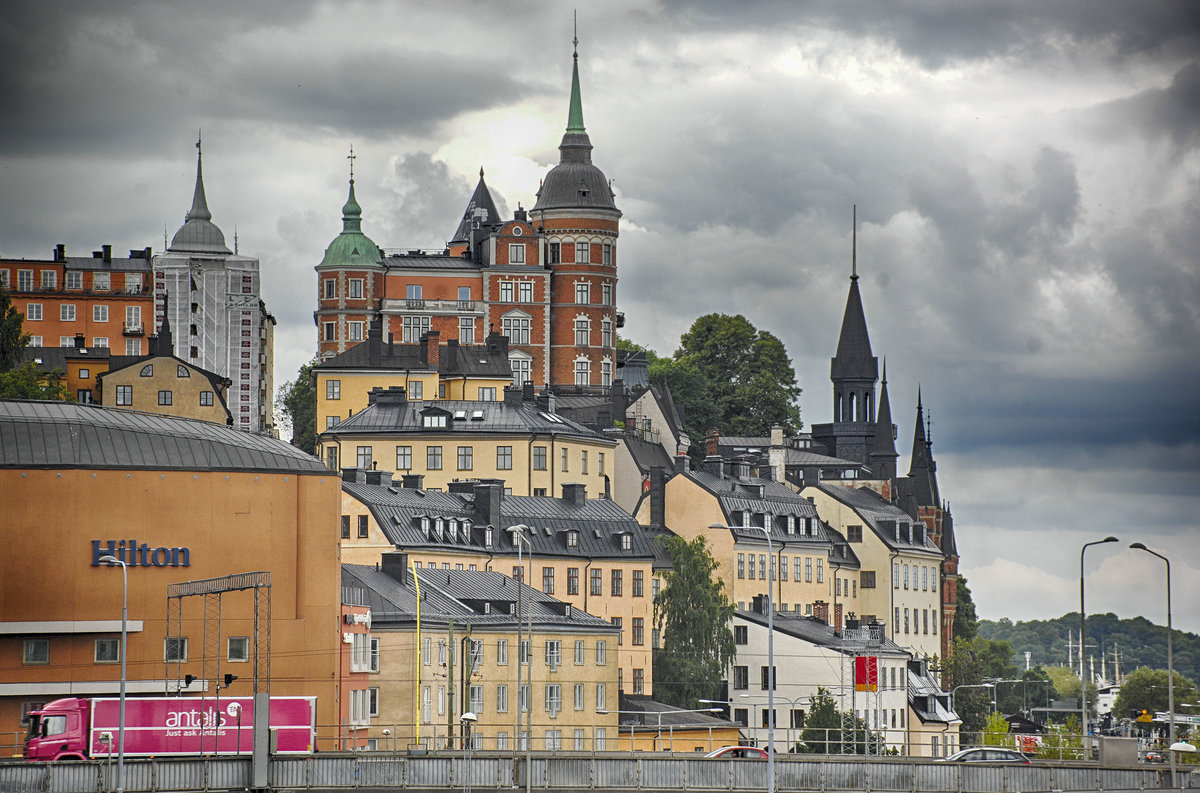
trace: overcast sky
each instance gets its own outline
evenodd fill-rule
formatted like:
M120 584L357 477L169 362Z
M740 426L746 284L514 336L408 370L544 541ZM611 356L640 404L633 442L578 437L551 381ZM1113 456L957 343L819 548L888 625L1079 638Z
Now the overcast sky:
M697 315L737 312L783 339L797 369L806 424L831 420L829 369L849 283L852 205L858 204L858 271L873 347L886 364L906 467L919 385L929 410L942 494L952 504L964 572L983 617L1047 618L1078 610L1080 545L1113 533L1122 542L1088 550L1088 611L1166 620L1163 563L1127 545L1138 540L1172 558L1175 625L1200 632L1200 221L1200 4L1192 2L1013 2L624 2L580 4L579 45L584 116L597 164L613 182L622 217L618 299L627 338L669 355ZM197 128L203 128L206 190L214 222L262 265L264 297L277 319L276 382L288 381L315 350L315 266L340 227L352 143L364 231L384 248L442 247L454 230L482 166L501 211L531 206L565 127L571 67L572 8L560 3L202 2L11 3L0 22L0 256L45 258L59 241L77 256L100 247L161 249L191 205Z

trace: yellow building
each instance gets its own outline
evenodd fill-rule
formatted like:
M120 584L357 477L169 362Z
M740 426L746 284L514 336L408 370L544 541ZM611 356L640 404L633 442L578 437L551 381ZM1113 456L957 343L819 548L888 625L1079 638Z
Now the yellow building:
M403 550L420 570L496 571L527 581L534 587L619 628L607 663L615 667L618 690L645 695L652 692L653 548L640 525L610 499L586 498L582 483L562 484L562 498L506 495L503 481L494 480L454 482L446 493L424 489L420 475L405 476L402 487L393 484L390 472L348 469L344 472L341 529L343 562L375 565L389 551Z
M317 400L317 430L328 429L365 409L369 403L369 394L374 389L403 388L411 401L435 400L496 401L513 378L508 358L508 339L496 333L490 333L483 345L463 345L452 339L442 345L437 330L423 334L420 343L395 343L390 339L383 339L382 325L376 320L371 326L365 341L318 364L313 370Z
M229 379L188 363L170 354L152 355L139 357L128 362L114 361L115 367L97 375L97 388L101 404L121 409L203 420L220 424L232 424L232 416L226 404L226 394L231 383Z
M461 748L466 744L467 724L461 717L469 712L477 718L470 726L471 744L477 749L505 751L523 747L529 735L532 749L593 751L616 750L618 686L615 647L619 631L614 625L494 571L413 568L404 553L386 553L378 565L343 565L343 587L362 589L371 611L371 635L378 643L378 672L373 675L372 710L351 727L378 748Z
M941 646L939 635L941 597L938 591L943 554L927 533L925 524L914 518L869 487L848 480L845 485L834 482L803 488L801 495L812 500L822 518L842 534L861 562L859 587L862 617L867 621L875 618L888 625L888 635L896 644L910 650L917 658L939 658Z
M65 402L0 401L0 493L4 493L0 520L7 557L0 583L0 734L23 732L22 715L31 708L65 696L115 696L119 689L123 571L99 561L109 553L126 562L128 586L127 688L129 695L212 694L223 672L239 676L223 696L245 696L251 692L255 616L251 592L224 594L216 643L200 597L187 599L168 633L168 585L255 571L269 571L271 600L269 645L272 694L316 696L318 721L327 732L341 720L338 679L341 632L337 538L328 528L337 520L339 482L318 461L282 441L210 423ZM184 675L198 677L187 687Z
M545 394L536 402L526 400L522 389L506 388L503 401L486 402L453 400L413 401L402 386L369 393L367 407L318 435L318 452L331 470L353 467L423 475L425 489L443 490L455 481L488 478L504 479L506 489L513 495L553 495L563 483L579 483L592 498L608 494L616 442L554 413Z
M702 470L690 471L683 460L678 471L663 483L661 471L652 471L650 496L642 502L638 516L641 521L664 526L688 540L704 536L730 600L742 609L770 591L776 610L809 615L823 612L831 625L840 626L845 616L858 612L859 562L845 540L821 521L813 504L779 482L751 476L747 465L709 456ZM764 529L771 535L770 547Z

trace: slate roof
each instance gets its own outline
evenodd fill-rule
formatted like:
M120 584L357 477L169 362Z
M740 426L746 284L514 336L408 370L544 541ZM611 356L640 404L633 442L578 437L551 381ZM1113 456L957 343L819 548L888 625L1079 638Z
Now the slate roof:
M72 402L0 400L0 468L76 468L272 472L331 475L319 460L288 444L269 436L250 434L207 421L178 418Z
M867 628L848 629L840 634L823 620L788 612L777 611L773 616L773 626L776 632L797 638L817 646L848 653L860 652L867 647L875 654L911 657L911 653L883 635L867 640ZM765 614L749 609L737 609L734 616L766 628L768 620Z
M667 453L661 444L643 440L637 437L626 435L623 440L640 472L647 473L653 466L661 466L669 472L674 469L674 461Z
M352 369L424 371L431 372L435 369L424 359L424 345L420 343L389 343L382 340L382 329L378 320L374 320L367 339L318 364L314 369L324 372ZM507 339L497 334L491 337L491 343L479 345L460 345L457 340L452 339L439 346L439 362L436 369L442 377L475 377L511 380L512 372L507 356ZM378 363L372 363L373 354Z
M836 355L831 361L831 377L835 382L844 378L869 380L873 382L878 378L878 359L873 356L859 289L857 275L852 275Z
M477 219L481 229L502 222L501 218L489 190L485 184L483 168L480 168L480 177L474 192L469 200L463 216L450 241L452 243L462 243L469 242L471 230Z
M820 520L815 505L786 486L772 480L753 477L740 478L722 477L700 470L683 474L717 497L728 522L732 520L734 513L748 512L770 516L769 525L772 541L792 545L804 543L827 546L831 540L827 532L828 526ZM816 519L817 526L815 535L789 534L779 518L789 515ZM731 529L737 541L765 541L761 532L754 528L736 526Z
M572 421L539 409L535 404L512 405L502 401L486 402L464 400L396 401L383 398L324 432L320 436L371 435L396 432L443 434L447 437L487 434L509 435L554 434L560 436L583 438L613 446L615 442ZM446 428L431 429L423 427L423 414L427 411L445 411L451 415Z
M821 454L810 449L798 449L785 444L785 467L810 467L814 466L834 468L863 468L862 464L852 461ZM733 457L742 454L750 454L766 460L771 446L770 437L738 436L721 436L718 442L718 451L725 457Z
M819 483L815 487L853 509L891 550L922 551L941 555L941 551L925 531L923 541L915 541L911 528L909 537L896 538L895 527L896 522L911 524L924 531L924 524L914 519L906 512L882 497L879 493L867 487L849 487Z
M515 604L520 597L529 619L535 627L617 634L621 630L606 620L589 614L500 573L492 571L427 569L418 570L422 624L445 625L451 621L460 626L492 626L504 628L516 626ZM342 564L342 587L360 587L366 595L366 604L371 610L373 630L386 626L407 626L416 622L417 586L408 570L403 582L376 566ZM485 614L484 602L491 606Z
M466 270L481 270L481 265L473 260L458 256L453 256L446 252L438 253L417 252L413 253L390 253L383 263L392 270L420 269L445 270L449 269Z
M517 556L517 545L506 528L524 524L533 530L527 534L534 557L648 559L655 555L644 530L634 518L609 499L586 499L581 503L545 496L501 496L499 519L495 521L492 546L486 545L485 526L476 524L475 495L462 493L429 491L343 481L343 490L366 506L389 541L399 549L462 549L476 552ZM426 534L421 518L429 518L432 529L437 518L442 518L447 531L451 520L470 523L469 536L444 534L442 539ZM568 531L578 531L577 546L568 547ZM622 550L622 535L630 536L630 550Z
M923 662L911 661L908 665L908 690L909 706L923 723L958 723L962 721L953 709L949 708L949 695L943 691L937 681L927 670Z

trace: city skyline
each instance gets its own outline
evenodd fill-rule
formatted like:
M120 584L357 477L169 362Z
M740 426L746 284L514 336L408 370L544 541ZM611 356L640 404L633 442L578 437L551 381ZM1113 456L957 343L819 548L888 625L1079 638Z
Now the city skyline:
M612 180L623 222L617 255L624 337L669 355L693 319L707 312L739 313L783 339L796 368L806 426L832 418L829 374L850 275L852 205L858 204L857 266L873 351L886 361L901 470L907 470L918 388L931 421L941 491L954 513L961 565L982 617L1047 618L1078 610L1078 561L1081 544L1113 534L1123 542L1088 550L1087 610L1166 621L1161 562L1127 546L1136 540L1172 558L1175 626L1200 633L1200 617L1184 607L1200 600L1200 540L1194 484L1200 471L1197 229L1199 12L1187 4L985 3L969 6L914 1L867 9L839 4L621 3L578 13L583 114L597 163ZM532 206L539 181L554 163L566 119L574 28L567 6L532 15L501 5L266 3L220 6L106 4L102 10L54 3L10 14L2 94L11 119L0 133L0 256L46 259L57 242L81 256L103 245L160 251L191 205L196 131L203 127L206 189L214 220L243 254L260 258L266 305L277 318L276 383L290 380L315 350L316 263L340 227L352 143L364 232L385 248L441 248L453 232L482 168L503 215Z

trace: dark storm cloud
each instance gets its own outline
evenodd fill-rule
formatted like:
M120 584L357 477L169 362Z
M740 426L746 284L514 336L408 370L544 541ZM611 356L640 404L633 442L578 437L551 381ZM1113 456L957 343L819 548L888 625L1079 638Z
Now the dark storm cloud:
M1135 131L1152 140L1164 138L1170 141L1177 152L1195 149L1200 143L1200 62L1192 61L1176 72L1170 84L1164 88L1144 91L1134 96L1106 103L1087 115L1087 122L1093 133L1109 139L1120 133Z

